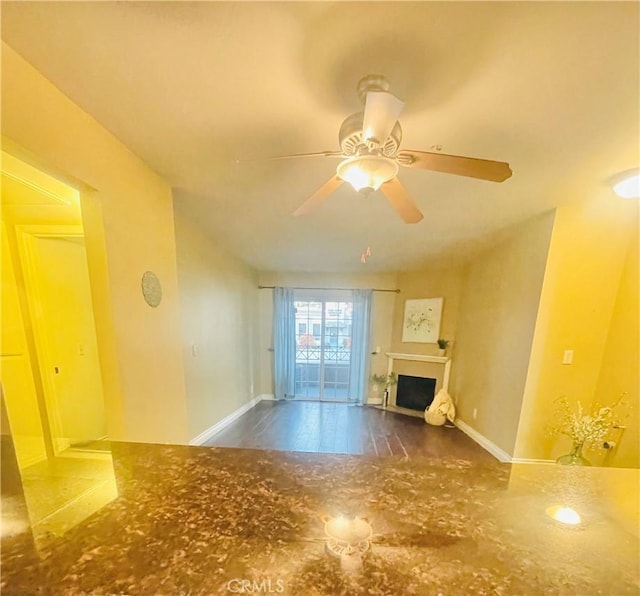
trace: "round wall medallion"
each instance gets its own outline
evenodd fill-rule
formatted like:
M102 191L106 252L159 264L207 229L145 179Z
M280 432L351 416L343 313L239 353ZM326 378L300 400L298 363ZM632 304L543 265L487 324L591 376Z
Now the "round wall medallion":
M144 298L147 303L152 307L157 307L160 303L162 299L162 289L161 284L157 276L151 271L146 271L143 275L141 285Z

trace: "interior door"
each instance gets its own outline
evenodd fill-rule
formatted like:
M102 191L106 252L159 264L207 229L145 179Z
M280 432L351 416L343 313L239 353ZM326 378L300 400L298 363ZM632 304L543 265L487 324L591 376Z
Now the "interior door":
M44 385L45 412L48 419L55 455L70 447L80 446L104 439L107 434L102 385L84 240L81 231L70 226L26 226L18 226L26 289L41 377Z
M331 401L348 401L351 347L352 302L319 299L296 301L296 348L295 393L296 399Z

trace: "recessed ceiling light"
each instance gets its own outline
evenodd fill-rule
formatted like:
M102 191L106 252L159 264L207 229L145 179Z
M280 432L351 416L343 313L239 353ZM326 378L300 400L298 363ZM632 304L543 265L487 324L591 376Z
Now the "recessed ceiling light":
M637 168L623 172L612 180L613 190L620 198L631 199L640 197L640 173Z

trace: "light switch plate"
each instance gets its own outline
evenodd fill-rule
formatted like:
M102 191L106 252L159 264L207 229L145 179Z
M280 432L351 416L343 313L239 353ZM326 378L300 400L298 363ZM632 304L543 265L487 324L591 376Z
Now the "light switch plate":
M565 350L563 354L563 356L562 363L568 365L568 364L572 364L574 352L573 350Z

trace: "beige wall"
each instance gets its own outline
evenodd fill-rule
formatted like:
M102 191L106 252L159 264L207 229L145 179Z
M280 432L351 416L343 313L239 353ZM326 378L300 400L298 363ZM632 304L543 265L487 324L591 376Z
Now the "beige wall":
M512 228L509 234L496 245L478 255L467 267L464 279L452 369L452 395L456 398L457 413L460 418L507 453L512 454L514 448L546 260L554 218L553 213L547 213ZM474 408L478 414L474 420Z
M435 264L418 271L398 273L397 281L400 293L396 295L393 314L393 324L391 352L430 355L437 355L438 347L436 343L428 343L402 342L404 310L406 300L427 298L443 297L443 307L440 332L439 337L449 340L450 344L448 354L452 354L454 349L462 282L462 266Z
M175 220L182 341L190 439L192 439L244 404L256 395L258 371L258 286L257 272L220 249L176 209Z
M2 43L2 107L3 145L13 153L21 150L22 156L53 173L62 175L95 190L82 196L88 217L83 216L104 385L109 434L113 439L155 442L187 442L188 434L179 314L171 188L165 182L103 127L71 101L9 47ZM150 308L141 297L140 280L145 270L154 270L163 284L163 300L158 308ZM93 283L99 277L102 284Z
M631 235L637 227L637 202L621 200L606 192L591 200L575 201L558 208L548 258L523 402L515 456L528 459L554 459L568 451L570 439L546 436L545 429L552 419L556 399L563 394L573 403L579 401L587 408L593 400L603 401L606 396L595 395L599 376L608 374L601 370ZM638 361L631 356L627 364L631 372L624 377L629 382L637 373ZM564 350L574 350L573 364L562 364ZM634 316L624 317L632 325ZM629 329L630 334L637 333L637 323L634 331Z
M259 276L259 284L269 286L324 288L326 289L345 288L364 289L368 288L389 289L396 289L396 274L344 274L261 272ZM387 369L387 357L383 354L391 349L391 332L394 303L396 294L391 292L374 292L372 306L371 348L380 347L380 353L371 356L370 370L372 374L385 374ZM273 395L273 364L271 348L272 344L273 312L273 292L264 288L259 294L260 325L259 342L260 371L259 376L259 394Z

